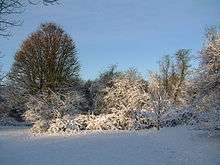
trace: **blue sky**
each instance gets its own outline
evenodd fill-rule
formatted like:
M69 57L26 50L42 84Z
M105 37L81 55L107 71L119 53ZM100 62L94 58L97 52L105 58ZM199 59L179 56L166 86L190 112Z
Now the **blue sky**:
M24 21L23 26L12 29L14 35L8 39L0 38L0 49L4 57L2 62L4 71L8 71L13 63L13 58L16 51L19 47L24 39L32 32L37 29L38 25L43 22L55 22L61 25L64 29L76 42L78 50L80 62L82 66L81 74L84 79L94 79L103 69L112 64L117 64L119 69L123 70L133 66L146 77L148 70L156 70L158 67L158 62L161 57L166 54L171 54L180 48L190 48L195 56L200 49L204 38L204 31L207 26L214 25L220 25L220 0L186 0L182 1L172 0L60 0L61 5L43 6L29 6L22 16Z

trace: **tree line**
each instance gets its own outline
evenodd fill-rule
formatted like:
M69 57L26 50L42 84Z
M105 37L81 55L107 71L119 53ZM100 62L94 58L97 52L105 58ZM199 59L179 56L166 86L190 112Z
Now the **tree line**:
M45 23L40 25L38 29L26 38L15 55L15 60L9 73L7 78L5 90L8 95L5 96L11 114L17 114L34 123L38 123L37 128L42 127L47 130L52 130L60 128L60 122L75 121L72 123L80 123L76 129L135 129L148 128L152 126L159 128L168 122L176 123L192 117L197 118L197 122L202 120L203 125L209 126L215 129L219 129L220 85L220 34L217 28L211 28L207 31L204 45L198 56L199 61L199 65L195 70L191 66L191 54L189 49L179 49L172 55L165 55L159 63L159 72L150 72L147 80L142 77L136 70L132 69L125 71L118 71L116 67L112 66L98 77L94 80L82 80L79 75L80 67L76 45L74 41L61 27L54 23ZM178 114L186 109L192 109L195 111L186 113L179 118L171 121L166 121L162 119L175 109ZM204 112L206 117L210 116L207 121L204 120ZM151 120L150 113L155 116ZM78 113L78 118L69 118L77 115ZM100 120L105 122L100 124Z

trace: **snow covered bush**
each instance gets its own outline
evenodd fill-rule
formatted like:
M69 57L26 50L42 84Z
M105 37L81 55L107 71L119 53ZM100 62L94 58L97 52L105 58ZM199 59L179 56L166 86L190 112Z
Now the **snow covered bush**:
M138 75L136 71L132 70L129 70L129 71L122 73L114 75L112 77L109 81L107 86L104 86L104 88L101 88L98 94L99 95L97 98L96 109L102 113L110 113L119 111L123 111L140 110L146 107L148 102L149 97L147 93L147 84L142 77Z
M135 111L134 116L135 117L134 124L133 128L136 130L147 129L154 127L156 127L155 118L156 120L156 113L153 111L146 110L142 109L144 110Z
M148 111L127 111L122 110L120 111L115 111L111 113L107 114L93 115L78 115L74 120L76 124L77 125L78 125L80 130L131 130L144 129L148 128L153 127L153 122L150 118L149 114L145 113Z
M96 79L96 80L88 82L87 85L87 96L92 108L91 111L93 114L97 115L103 113L104 102L103 97L105 93L103 93L103 90L112 86L112 82L113 78L114 78L120 75L122 73L117 71L116 70L116 66L114 65L112 66L111 66L106 70L100 74L99 78Z
M140 111L130 111L130 112L121 110L123 111L119 111L108 114L93 115L87 114L88 115L79 114L74 116L66 115L61 118L56 118L52 120L39 120L35 122L31 132L36 133L69 133L84 130L100 130L98 131L107 130L133 130L146 129L156 126L154 125L153 116L151 119L149 113L146 112L148 111L142 111L140 114ZM130 113L134 114L132 118ZM153 115L152 113L151 116Z
M6 100L3 94L3 89L0 85L0 115L3 114L4 114L8 113L6 109Z
M10 126L11 125L15 126L16 125L25 124L22 118L22 114L23 114L25 108L24 107L25 99L23 95L16 95L14 94L18 91L14 90L14 88L10 88L10 86L5 85L1 87L0 88L0 125L6 125Z
M76 124L73 117L69 116L70 115L66 115L62 118L58 118L51 121L49 128L47 131L47 132L52 133L67 132L71 132L80 130L78 126Z
M158 130L159 130L161 123L160 125L161 120L161 116L167 111L170 110L171 105L171 101L169 98L167 93L162 84L162 81L157 73L152 73L150 74L149 83L149 93L150 97L149 103L150 103L148 108L155 113L155 117L156 117L154 120Z
M78 115L74 120L75 124L77 125L80 130L127 130L132 129L133 125L133 121L126 112L122 111L120 111L120 112L108 114L92 115Z
M44 133L48 133L52 134L57 133L62 133L64 132L69 133L73 132L78 131L80 130L76 124L73 117L69 116L70 115L66 115L61 118L57 118L52 120L40 120L36 121L31 129L31 131L35 134Z
M208 128L213 130L220 129L220 125L219 121L220 115L220 33L215 29L213 29L208 31L207 35L207 39L201 52L200 57L201 61L200 62L200 67L199 67L190 87L189 86L191 93L191 100L194 107L198 112L198 123L199 123L201 127Z
M37 129L44 131L48 130L50 126L51 127L53 127L49 130L52 132L56 132L55 127L56 124L58 130L61 124L59 124L63 122L67 119L63 116L68 115L73 116L81 112L81 111L84 107L84 104L86 104L86 101L82 95L76 91L74 91L64 94L57 93L50 91L50 94L46 93L40 94L36 96L30 96L30 98L26 105L27 109L27 110L24 114L24 118L28 121L34 124L33 131L37 131L38 133ZM46 126L46 128L45 129L42 127ZM52 123L57 123L52 125L51 126ZM61 122L59 123L59 120L61 120Z
M216 130L220 130L220 112L219 114L220 109L214 109L210 111L205 111L198 113L196 117L197 117L195 121L194 119L194 122L197 122L193 124L197 127L195 128L204 129L210 131L210 133L212 133L216 131Z
M103 114L96 116L93 120L89 120L87 127L87 129L92 130L128 130L133 129L132 126L133 128L134 118L133 120L130 116L130 112L121 110L123 111L119 111L109 114Z
M147 91L147 83L135 70L131 70L124 72L116 72L114 67L109 68L111 69L102 74L99 79L94 82L90 85L90 90L93 101L94 109L93 114L89 115L79 115L75 120L80 125L81 129L92 130L120 130L141 129L144 127L148 127L147 124L150 125L148 119L143 116L139 112L148 107L148 103L149 97Z
M49 122L45 120L40 120L36 121L31 129L32 132L37 134L40 133L45 133L49 128Z
M25 119L31 122L34 122L40 120L50 120L63 117L65 115L70 114L68 115L73 115L79 113L82 108L82 106L85 102L84 98L77 92L75 91L68 93L64 95L63 94L55 93L51 91L51 94L45 93L35 96L30 96L29 103L28 101L26 105L28 110L26 111L24 115Z
M191 125L193 120L196 118L196 115L193 109L187 108L176 108L174 107L167 111L161 116L161 120L160 125L162 127L174 127L178 125Z

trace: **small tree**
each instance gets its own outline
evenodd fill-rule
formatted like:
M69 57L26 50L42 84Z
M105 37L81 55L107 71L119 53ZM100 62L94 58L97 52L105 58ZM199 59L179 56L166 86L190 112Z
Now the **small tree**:
M185 97L186 86L187 80L187 76L189 75L189 71L190 65L189 66L190 59L189 54L189 50L185 49L181 49L177 51L175 55L176 59L176 63L177 77L177 83L176 83L173 95L173 99L174 103L179 103L184 102L180 100Z
M185 49L181 49L176 52L174 56L172 56L166 55L160 62L160 68L158 78L161 79L161 84L166 92L169 98L173 103L174 104L179 105L183 104L185 96L187 77L189 75L189 71L190 65L189 66L190 59L189 54L189 50Z
M60 87L66 85L71 85L75 79L78 79L80 66L78 61L76 47L74 41L66 34L62 28L57 25L53 23L45 23L47 24L42 24L38 30L30 35L23 43L21 47L17 52L15 56L15 61L9 75L9 78L13 84L22 89L29 92L29 93L33 93L41 90L47 88L54 90L56 87Z
M149 84L148 91L150 100L149 101L150 104L149 109L150 109L154 112L155 112L156 117L155 122L156 120L156 126L158 130L160 129L161 117L163 114L163 113L167 111L170 105L170 102L168 93L166 92L166 88L163 84L163 81L157 73L151 73L149 79Z

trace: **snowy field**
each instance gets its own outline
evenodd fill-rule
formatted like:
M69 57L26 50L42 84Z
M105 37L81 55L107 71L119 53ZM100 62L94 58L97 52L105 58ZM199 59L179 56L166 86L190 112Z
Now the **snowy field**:
M21 128L16 130L12 128L0 128L0 165L220 165L220 136L214 136L210 137L206 134L204 132L192 130L183 127L181 128L165 128L158 132L153 130L146 132L117 132L95 133L67 136L32 136L28 129Z

